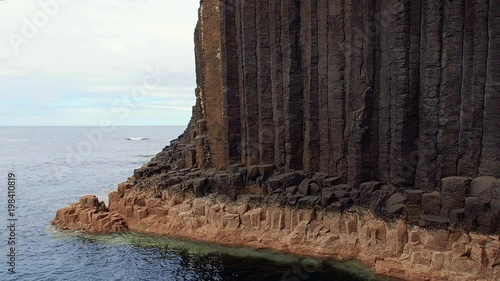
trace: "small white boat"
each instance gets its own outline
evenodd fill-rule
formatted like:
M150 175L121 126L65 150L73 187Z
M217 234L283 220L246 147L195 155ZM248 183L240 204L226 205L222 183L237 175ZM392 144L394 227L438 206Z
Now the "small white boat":
M131 137L127 138L127 140L136 141L148 140L147 139L149 138L141 137Z

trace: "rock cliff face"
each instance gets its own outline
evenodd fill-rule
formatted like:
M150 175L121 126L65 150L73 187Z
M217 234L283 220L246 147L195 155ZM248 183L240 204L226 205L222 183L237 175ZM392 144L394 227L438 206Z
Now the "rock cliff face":
M196 103L187 130L110 195L109 209L89 197L58 212L54 224L63 228L100 232L128 229L150 233L181 236L205 241L272 249L307 255L361 260L381 274L412 280L500 280L500 87L500 0L258 0L202 0L200 4L198 25L194 34L197 78Z
M237 167L249 168L244 172L266 169L288 174L298 171L317 174L314 184L321 190L340 184L346 184L355 191L351 203L364 204L355 195L361 193L383 203L396 192L405 193L405 213L423 225L465 221L468 229L489 232L498 232L500 205L497 180L500 176L500 58L495 50L500 50L500 36L495 30L500 28L500 0L459 1L317 0L296 1L292 0L234 1L206 0L201 2L199 22L195 35L198 85L197 94L198 101L185 143L193 143L186 160L178 164L183 168L212 168L237 171ZM253 186L248 182L257 182L265 194L282 193L287 186L298 186L301 182L277 186L266 183L268 176L256 180L247 176L244 186ZM240 194L246 188L234 184L225 193ZM323 184L322 179L335 177L334 183ZM401 211L393 206L388 211ZM374 203L367 199L365 206ZM407 201L414 195L414 202Z
M238 0L203 0L201 4L196 44L198 64L198 96L201 101L200 116L207 121L207 141L210 153L210 166L220 168L242 163L246 165L273 164L279 168L320 172L341 177L344 182L355 185L365 181L376 180L399 186L414 187L428 191L439 190L441 178L453 176L477 177L483 175L500 177L499 149L500 145L500 59L497 53L500 48L499 28L500 0L451 0L404 0L400 1L378 0L266 0L260 1Z

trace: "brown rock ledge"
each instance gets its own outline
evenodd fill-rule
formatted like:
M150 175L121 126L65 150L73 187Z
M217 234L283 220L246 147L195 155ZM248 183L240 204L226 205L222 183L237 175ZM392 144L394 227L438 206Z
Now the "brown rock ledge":
M401 221L387 222L375 217L369 210L357 208L342 212L335 212L285 207L272 204L253 204L256 195L240 195L236 201L231 200L225 195L210 195L196 199L192 194L171 193L167 191L159 192L134 187L131 182L119 184L118 191L111 193L109 210L94 196L81 197L80 202L58 211L53 224L64 229L87 231L97 233L128 230L155 235L167 235L232 246L244 246L259 249L270 249L300 255L327 258L333 258L343 261L356 259L371 267L376 274L408 280L500 280L500 239L498 235L470 234L458 229L427 230Z
M91 233L106 233L123 231L127 229L127 224L120 214L109 211L104 202L99 202L96 196L91 195L87 196L81 197L78 203L74 203L67 207L61 209L57 211L56 216L52 221L52 224L64 230L83 231Z

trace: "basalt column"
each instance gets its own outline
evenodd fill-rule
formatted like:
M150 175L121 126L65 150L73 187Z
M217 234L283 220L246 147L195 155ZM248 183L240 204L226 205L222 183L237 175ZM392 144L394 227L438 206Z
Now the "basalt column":
M221 23L222 43L221 54L223 82L223 90L225 122L225 127L227 130L227 149L228 165L241 163L241 126L240 106L239 77L238 72L233 70L238 69L239 62L237 49L236 16L237 11L234 1L221 2L220 12L221 14Z
M308 171L319 171L319 160L320 155L319 140L320 135L319 128L318 70L318 64L319 60L318 51L318 30L317 7L317 0L301 1L301 38L302 60L302 68L304 80L304 140L303 163L304 169Z
M443 4L443 46L441 64L441 83L439 99L439 128L437 141L439 173L437 179L456 175L458 152L458 145L457 140L459 132L460 102L460 94L462 83L462 52L464 17L464 1L454 1L446 0Z
M437 164L437 137L439 126L439 100L441 76L442 32L442 16L443 0L422 0L422 33L426 35L422 37L420 49L421 49L420 66L421 73L420 80L419 113L418 163L415 183L418 188L425 190L434 190L438 183Z
M458 146L457 174L467 176L477 176L481 157L483 126L483 115L484 103L486 64L488 56L488 1L484 0L473 0L469 1L464 1L463 51L462 72L461 101L459 125Z
M318 0L316 6L318 46L318 54L319 58L318 63L318 111L318 134L319 140L318 144L319 164L319 171L326 173L330 173L330 144L331 140L329 127L328 108L328 56L329 51L328 44L328 34L329 30L328 21L328 0Z
M256 5L257 1L253 0L239 0L239 16L241 28L241 49L242 66L240 75L243 81L240 89L243 96L240 110L242 114L241 118L242 130L246 131L242 144L245 148L245 157L243 162L247 165L254 165L258 164L260 155L259 148L259 98L257 93L258 89L258 85L257 44L256 15Z
M328 111L329 147L329 167L328 172L334 175L339 176L345 181L347 178L347 159L346 142L344 134L346 123L346 110L345 106L346 92L346 47L344 43L346 34L345 19L345 2L342 0L329 0L328 5L328 82L327 86L328 90L328 95L327 99L328 105Z
M260 164L274 164L274 147L275 143L274 134L273 111L273 106L271 76L271 46L269 12L269 0L260 0L256 2L256 17L257 39L257 71L258 83L257 87L258 95L258 131L258 140L259 158Z
M500 147L500 50L500 34L499 30L500 22L500 1L496 0L489 0L488 31L488 36L489 40L487 62L486 85L484 103L483 128L481 160L479 170L479 175L500 175L500 155L499 151Z
M283 100L285 133L285 167L291 169L303 169L303 164L304 123L303 116L304 110L303 75L301 62L300 37L300 6L302 1L296 0L281 0L281 40L283 87Z
M221 53L221 16L219 6L219 0L206 0L201 3L200 14L200 34L202 53L203 66L202 95L202 101L205 108L205 113L207 125L207 131L210 154L210 166L223 168L227 166L227 138L225 120L226 114L224 110L224 97L223 93Z
M454 176L475 177L482 175L500 177L499 150L499 69L498 0L303 0L208 0L201 2L200 19L196 34L197 95L196 126L200 135L195 137L196 160L198 167L226 168L234 164L248 166L273 164L278 171L302 170L340 178L336 182L347 183L356 189L362 182L377 181L401 187L432 191L440 191L441 179ZM206 143L207 151L197 151Z
M378 171L378 179L383 182L391 182L390 166L391 164L390 158L391 154L391 111L392 107L391 100L391 64L392 38L392 34L390 27L393 21L393 17L396 7L392 1L388 0L378 0L379 12L376 18L379 24L378 35L378 41L379 47L377 50L377 57L379 61L379 70L376 75L379 82L374 90L378 92L378 106L379 110L378 115L378 161L377 165Z
M274 163L276 167L281 167L285 166L286 157L285 156L285 127L284 116L283 97L284 90L283 85L282 64L281 33L282 9L281 11L282 0L276 0L272 1L269 1L269 24L270 46L270 61L272 104L273 117L274 141Z
M390 180L393 184L405 186L413 186L417 157L418 116L419 70L420 34L420 1L405 0L396 4L390 2L384 9L393 16L390 25L390 74L391 111L390 124L391 129L390 154Z
M373 51L373 48L366 50L368 56L364 56L364 49L373 44L374 37L372 32L365 29L373 19L371 13L366 15L359 11L365 11L364 7L367 5L371 7L372 3L360 0L353 0L351 1L346 1L345 10L345 33L346 63L346 127L344 133L347 144L347 182L352 185L357 185L364 181L369 181L371 171L370 158L371 136L374 99L373 96L374 92L373 77L370 72L373 66L373 58L372 54L367 52Z

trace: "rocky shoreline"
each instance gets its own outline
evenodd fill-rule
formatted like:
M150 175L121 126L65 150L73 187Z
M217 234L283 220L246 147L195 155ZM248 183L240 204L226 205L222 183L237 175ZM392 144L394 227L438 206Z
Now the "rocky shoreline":
M368 209L354 208L344 212L323 211L280 206L273 203L260 203L253 201L253 196L241 196L234 202L226 196L211 195L199 198L189 195L162 193L160 198L153 190L146 191L132 187L131 182L120 184L119 190L110 194L110 209L95 206L103 206L103 202L97 203L97 197L83 197L80 203L74 204L58 212L53 224L64 229L79 230L96 233L105 233L128 230L153 235L166 235L237 247L243 246L259 249L269 249L299 255L323 258L334 258L341 261L358 260L373 270L376 274L408 280L500 280L500 236L468 233L460 229L454 228L432 230L410 225L401 220L388 222L375 217Z
M495 207L499 180L491 177L481 177L474 179L455 177L442 179L443 192L426 192L419 190L398 188L377 182L362 183L358 189L341 183L338 178L304 171L282 172L269 165L246 168L236 164L228 172L214 169L178 168L178 164L183 165L184 145L175 141L171 146L161 152L109 195L109 208L94 196L82 197L79 202L58 211L52 223L61 229L78 230L95 233L106 233L128 230L147 234L173 236L226 245L268 249L299 255L360 261L380 275L410 280L500 280L500 239L495 219L499 212ZM486 200L488 196L495 199Z

